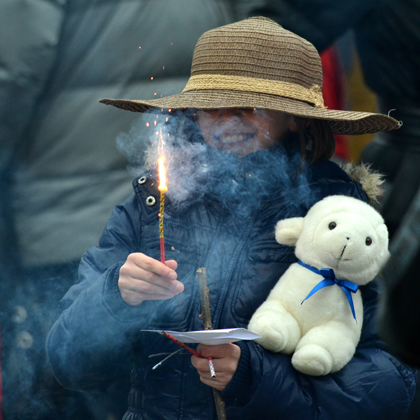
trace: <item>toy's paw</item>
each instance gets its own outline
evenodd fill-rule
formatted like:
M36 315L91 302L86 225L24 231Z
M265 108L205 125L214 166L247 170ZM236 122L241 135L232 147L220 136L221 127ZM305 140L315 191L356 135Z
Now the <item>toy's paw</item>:
M249 330L262 336L261 338L254 340L266 349L275 352L282 352L288 354L292 353L296 346L297 341L291 342L289 331L283 324L273 323L271 316L260 316L252 319L248 327Z
M327 374L331 373L333 366L333 360L331 354L324 348L315 344L309 344L304 346L295 352L292 358L292 363L295 369L305 374L315 376L327 375Z

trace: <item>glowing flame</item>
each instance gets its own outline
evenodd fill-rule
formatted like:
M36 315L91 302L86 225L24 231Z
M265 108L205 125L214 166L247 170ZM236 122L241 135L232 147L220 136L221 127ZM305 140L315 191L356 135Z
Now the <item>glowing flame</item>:
M161 192L165 192L167 191L166 180L166 176L165 165L164 167L165 160L164 156L163 156L158 159L159 177L159 184L158 188Z

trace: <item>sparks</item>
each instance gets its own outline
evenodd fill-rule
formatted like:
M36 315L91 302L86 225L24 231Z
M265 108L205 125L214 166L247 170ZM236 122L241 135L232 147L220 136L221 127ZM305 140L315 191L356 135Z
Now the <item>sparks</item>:
M164 167L165 161L165 157L163 156L158 159L159 173L159 185L158 189L162 192L166 192L167 190L166 180L165 165Z
M167 191L166 180L165 166L164 165L165 159L163 155L158 159L159 175L159 184L158 188L160 191L160 203L159 222L160 246L161 262L165 264L165 256L164 237L163 220L164 212L165 192Z
M163 151L164 144L165 144L162 133L162 129L160 127L160 133L158 145L158 151L159 155L158 164L159 180L159 184L158 188L160 192L160 203L159 222L160 242L161 262L164 263L165 261L164 234L163 225L164 208L165 200L165 193L167 190L167 185L165 165L165 157ZM158 132L155 133L158 134Z

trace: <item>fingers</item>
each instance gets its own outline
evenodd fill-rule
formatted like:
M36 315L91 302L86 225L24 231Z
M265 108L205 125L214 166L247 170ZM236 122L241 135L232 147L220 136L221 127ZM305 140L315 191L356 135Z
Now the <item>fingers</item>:
M127 259L127 263L134 268L136 267L152 274L173 279L177 279L177 273L174 271L177 266L176 261L168 261L164 264L157 260L153 258L147 256L141 253L131 253ZM176 267L171 269L171 265Z
M233 375L229 375L225 373L220 373L216 371L216 376L213 380L209 375L200 375L200 381L206 385L216 389L220 391L223 391L232 379Z
M205 346L200 344L197 348L202 357L200 358L192 356L191 361L192 365L196 368L202 382L218 390L223 390L231 380L237 369L241 353L240 347L234 344L227 344L215 346ZM212 378L208 361L208 357L212 357L216 376L215 380Z
M227 357L232 356L238 352L240 352L240 348L236 345L231 343L216 345L213 346L200 344L197 347L197 352L201 354L203 358L204 357L213 357L214 359L218 359Z
M217 376L224 373L233 375L236 371L241 353L240 347L233 344L223 344L225 345L213 346L207 346L199 345L196 350L201 354L201 358L195 357L193 366L197 369L200 374L205 377L211 378L210 368L208 361L208 357L213 357L213 365Z
M167 260L169 261L165 261L165 265L171 269L175 271L177 269L177 265L178 265L176 261L174 260Z
M140 253L134 253L129 255L125 263L120 269L118 284L121 295L125 302L133 306L139 304L145 300L152 300L169 299L180 293L184 290L184 285L176 279L177 275L176 271L177 265L176 261L168 261L164 264L159 261Z

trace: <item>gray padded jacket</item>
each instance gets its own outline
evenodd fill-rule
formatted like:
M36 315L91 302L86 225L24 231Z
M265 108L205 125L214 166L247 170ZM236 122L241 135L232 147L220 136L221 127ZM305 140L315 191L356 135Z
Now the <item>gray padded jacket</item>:
M113 208L129 194L132 176L128 172L126 159L116 150L116 137L138 118L138 114L113 110L98 104L98 99L105 97L152 98L179 93L184 87L189 76L193 49L198 38L206 30L232 22L234 14L233 2L224 0L106 0L60 0L24 2L7 0L0 3L0 172L4 170L14 155L15 165L12 189L13 211L6 212L13 215L22 261L26 267L55 264L80 259L84 251L95 244Z

